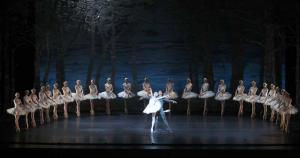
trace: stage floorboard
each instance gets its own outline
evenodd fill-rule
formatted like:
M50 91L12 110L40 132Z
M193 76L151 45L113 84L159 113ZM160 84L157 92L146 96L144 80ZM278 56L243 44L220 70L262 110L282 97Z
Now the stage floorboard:
M217 116L210 116L204 117L197 115L188 116L178 115L167 116L169 124L174 133L169 133L166 129L161 119L159 119L159 123L158 130L152 134L150 133L151 115L134 115L116 114L111 116L103 115L91 116L87 114L83 114L79 119L73 116L67 119L60 118L59 120L50 122L28 130L22 129L21 133L15 133L13 126L2 133L2 143L6 143L11 147L20 147L73 148L146 148L152 149L175 148L217 148L224 149L228 148L239 149L292 149L296 148L299 141L299 130L296 124L299 121L292 120L292 122L289 134L282 133L277 125L268 121L264 121L258 118L253 120L245 116L239 119L237 117L227 116L222 118Z

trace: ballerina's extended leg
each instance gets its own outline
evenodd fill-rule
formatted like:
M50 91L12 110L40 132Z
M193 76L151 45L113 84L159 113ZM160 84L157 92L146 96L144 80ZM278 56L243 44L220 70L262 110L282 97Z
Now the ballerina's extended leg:
M187 109L187 116L189 116L191 112L190 107L190 99L188 99L187 102L188 102Z
M65 102L64 105L64 118L68 118L68 108L67 110L68 106L67 108L68 104L68 103Z
M57 109L57 105L54 105L53 108L53 119L56 120L58 119Z
M26 129L29 129L28 117L28 113L26 113L25 117L26 125Z
M77 117L80 117L80 101L78 99L76 102L76 111Z
M225 101L221 101L221 117L222 117L224 113L224 109Z
M265 104L263 104L264 108L263 120L266 120L267 118L267 105Z
M256 115L256 113L255 110L256 112L255 107L255 102L252 102L252 111L251 118L254 119Z
M206 116L207 114L207 101L208 100L204 99L204 105L203 116Z
M19 118L20 116L19 115L15 115L15 121L16 131L19 132L20 132L19 122Z
M92 98L90 101L90 113L92 116L95 115L94 108L94 104Z
M47 122L50 122L50 118L49 113L50 108L46 108L45 110L46 114L46 118Z
M156 113L152 113L152 119L151 130L150 128L151 133L153 133L153 129L155 124L156 117L155 119Z
M32 127L36 127L35 114L34 112L31 112L31 115Z

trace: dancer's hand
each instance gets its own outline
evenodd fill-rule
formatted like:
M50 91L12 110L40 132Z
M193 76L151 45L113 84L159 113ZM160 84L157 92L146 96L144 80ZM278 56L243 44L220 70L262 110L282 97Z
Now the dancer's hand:
M172 103L177 104L177 102L176 101L172 101Z

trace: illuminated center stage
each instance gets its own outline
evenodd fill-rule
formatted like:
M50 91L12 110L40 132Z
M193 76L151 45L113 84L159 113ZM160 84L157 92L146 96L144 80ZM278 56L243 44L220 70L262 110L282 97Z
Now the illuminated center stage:
M223 118L216 116L210 116L204 117L197 115L193 115L188 117L183 115L176 115L168 116L168 121L174 133L168 133L164 126L161 119L159 119L158 131L150 135L151 115L134 115L116 114L109 116L103 114L99 114L93 117L87 114L83 114L80 119L73 116L66 120L61 118L57 121L51 121L51 122L33 129L24 130L19 133L15 133L12 128L2 135L3 141L9 143L11 147L35 147L42 148L44 147L59 148L140 148L144 149L187 148L198 148L205 149L210 148L225 149L229 148L238 149L294 149L299 141L298 134L300 129L295 125L299 122L294 118L292 118L290 127L291 133L285 134L280 131L278 125L259 119L252 120L246 116L241 119L231 116L224 116Z

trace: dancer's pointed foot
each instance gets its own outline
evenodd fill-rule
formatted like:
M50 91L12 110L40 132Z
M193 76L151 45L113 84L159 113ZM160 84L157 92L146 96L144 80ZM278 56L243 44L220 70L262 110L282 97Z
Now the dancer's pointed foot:
M18 132L20 132L20 128L16 128L16 132L20 133Z
M93 117L95 114L94 110L91 110L90 113Z

